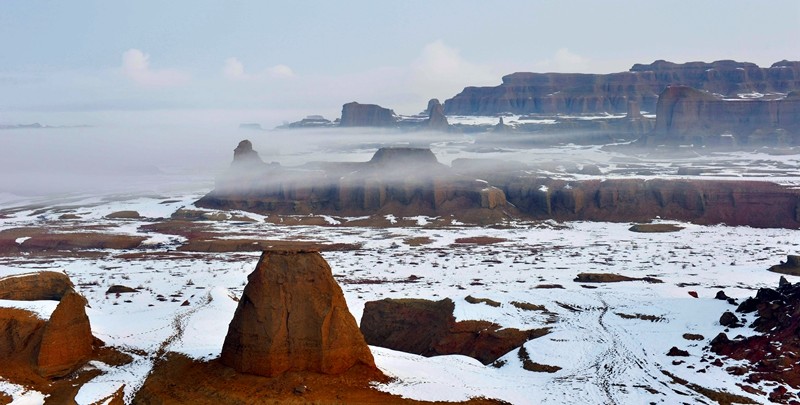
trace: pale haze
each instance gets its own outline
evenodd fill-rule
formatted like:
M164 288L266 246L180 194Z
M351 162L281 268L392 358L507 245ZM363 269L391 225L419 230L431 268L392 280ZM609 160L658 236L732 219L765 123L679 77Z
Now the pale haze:
M240 122L258 122L269 127L314 113L336 118L345 102L379 103L405 115L420 112L429 98L449 99L467 85L498 85L503 75L517 71L593 72L602 73L628 70L632 64L664 59L676 62L734 59L766 66L781 59L800 59L800 1L749 2L745 1L666 2L605 1L539 2L508 1L296 2L148 1L126 2L86 1L59 2L3 0L0 11L0 125L39 122L51 125L128 125L187 122L234 125Z

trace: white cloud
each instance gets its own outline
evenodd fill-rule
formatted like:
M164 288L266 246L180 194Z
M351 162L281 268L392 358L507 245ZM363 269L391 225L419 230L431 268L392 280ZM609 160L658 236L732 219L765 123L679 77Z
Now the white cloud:
M413 89L420 94L425 94L429 97L449 97L459 92L466 86L493 85L499 84L501 75L499 72L494 72L492 66L471 63L461 56L459 50L448 46L441 39L426 45L417 59L410 66L410 81Z
M144 53L138 49L130 49L122 54L122 71L128 78L141 85L149 87L166 87L182 85L189 81L189 76L181 71L170 69L152 69L149 65L149 55Z
M282 65L277 65L267 69L268 75L274 78L289 78L294 76L293 70L288 66L280 64Z
M229 57L225 62L222 71L225 78L230 80L251 81L258 81L268 79L283 79L295 77L293 70L288 66L281 64L267 68L267 69L259 73L253 74L248 74L245 70L244 65L237 57Z
M566 48L561 48L556 51L553 57L536 64L537 71L548 72L588 72L590 69L590 60L575 53Z
M226 59L223 69L223 74L225 78L233 80L239 80L247 78L244 71L244 67L241 61L234 57L229 57L231 58Z

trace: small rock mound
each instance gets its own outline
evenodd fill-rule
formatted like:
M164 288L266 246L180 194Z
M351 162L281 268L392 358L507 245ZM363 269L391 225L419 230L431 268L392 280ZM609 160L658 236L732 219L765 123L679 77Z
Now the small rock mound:
M800 255L788 255L786 261L781 263L777 265L772 266L767 270L773 272L790 275L800 275Z
M290 371L309 371L326 374L341 374L359 363L375 369L373 357L353 317L349 311L341 289L333 278L330 267L318 252L300 251L267 251L262 254L255 271L248 276L248 281L226 336L221 353L221 362L239 372L271 377Z
M382 299L384 300L366 302L361 322L361 328L367 343L400 351L428 356L460 354L475 358L485 364L489 364L531 339L549 333L548 329L519 330L512 328L504 328L491 322L473 320L456 322L453 313L455 306L453 301L449 299L434 301L419 299Z

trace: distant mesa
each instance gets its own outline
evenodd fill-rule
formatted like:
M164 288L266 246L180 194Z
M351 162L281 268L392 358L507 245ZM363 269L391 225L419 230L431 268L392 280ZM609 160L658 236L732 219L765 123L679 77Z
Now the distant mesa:
M283 125L279 126L278 128L288 129L297 128L319 128L334 127L338 125L338 120L335 122L329 120L320 115L309 115L301 120Z
M340 126L345 127L390 127L397 123L398 119L394 111L374 104L361 104L357 102L351 102L343 105Z
M686 86L669 86L659 95L655 130L641 141L646 144L691 144L733 147L739 145L800 145L800 97L797 92L790 93L784 97L774 98L730 99L709 92Z
M661 60L650 64L636 64L629 71L608 74L548 73L519 72L504 76L500 85L492 87L466 87L457 95L445 101L444 112L449 115L482 115L489 116L503 113L524 114L626 114L630 100L636 102L643 111L655 111L659 95L668 85L682 85L731 98L755 97L759 95L784 94L800 89L800 62L781 61L768 68L762 68L752 63L723 60L710 63L696 62L677 64Z
M215 189L195 203L200 207L219 209L240 209L258 212L294 215L298 214L323 213L338 215L444 215L457 215L477 221L496 221L514 211L514 207L508 205L502 191L474 178L457 174L449 167L440 163L428 148L380 148L369 162L337 163L316 162L299 168L285 168L277 164L249 166L251 170L244 170L239 157L235 158L231 169L218 178ZM241 149L249 151L252 145L245 143Z
M800 190L771 182L740 180L717 180L620 178L575 180L551 178L546 173L535 175L526 164L476 159L457 159L452 167L440 163L428 148L381 148L366 162L313 162L300 167L288 168L276 163L243 165L235 158L232 168L218 176L215 189L194 203L201 208L240 210L279 215L320 215L381 217L389 214L399 217L427 216L457 219L464 223L493 224L513 219L541 219L628 222L649 222L656 218L706 224L725 224L733 226L800 228ZM251 143L243 142L237 150L243 151L238 156L256 156ZM586 166L574 172L596 173L601 170Z
M271 377L281 375L288 371L308 371L326 374L340 374L359 364L377 370L371 353L364 338L348 308L341 289L333 277L330 267L317 251L267 251L262 254L254 272L250 274L224 342L220 359L222 363L233 368L238 372Z
M242 123L239 125L239 129L262 131L264 130L260 124L256 123Z

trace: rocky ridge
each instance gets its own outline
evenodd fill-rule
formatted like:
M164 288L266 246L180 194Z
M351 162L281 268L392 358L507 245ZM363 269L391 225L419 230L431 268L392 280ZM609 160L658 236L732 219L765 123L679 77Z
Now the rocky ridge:
M609 74L541 73L520 72L504 76L500 85L493 87L468 87L452 98L445 101L444 110L447 115L491 115L508 112L518 114L583 114L626 113L629 102L634 101L645 111L655 111L659 94L669 85L683 85L730 97L737 97L741 94L787 93L800 89L800 62L780 61L765 69L752 63L724 60L710 63L694 62L679 64L663 61L657 61L651 64L636 64L629 71Z
M541 176L511 164L497 166L476 160L462 161L452 167L440 164L430 150L409 148L379 149L371 161L365 163L317 164L314 170L286 169L275 165L247 171L231 170L219 178L216 189L195 203L202 208L235 209L277 214L376 215L413 216L420 215L453 217L469 223L495 223L512 218L630 222L647 222L657 217L706 224L744 225L758 227L800 228L800 190L768 182L733 180L647 179L642 178L566 180Z

